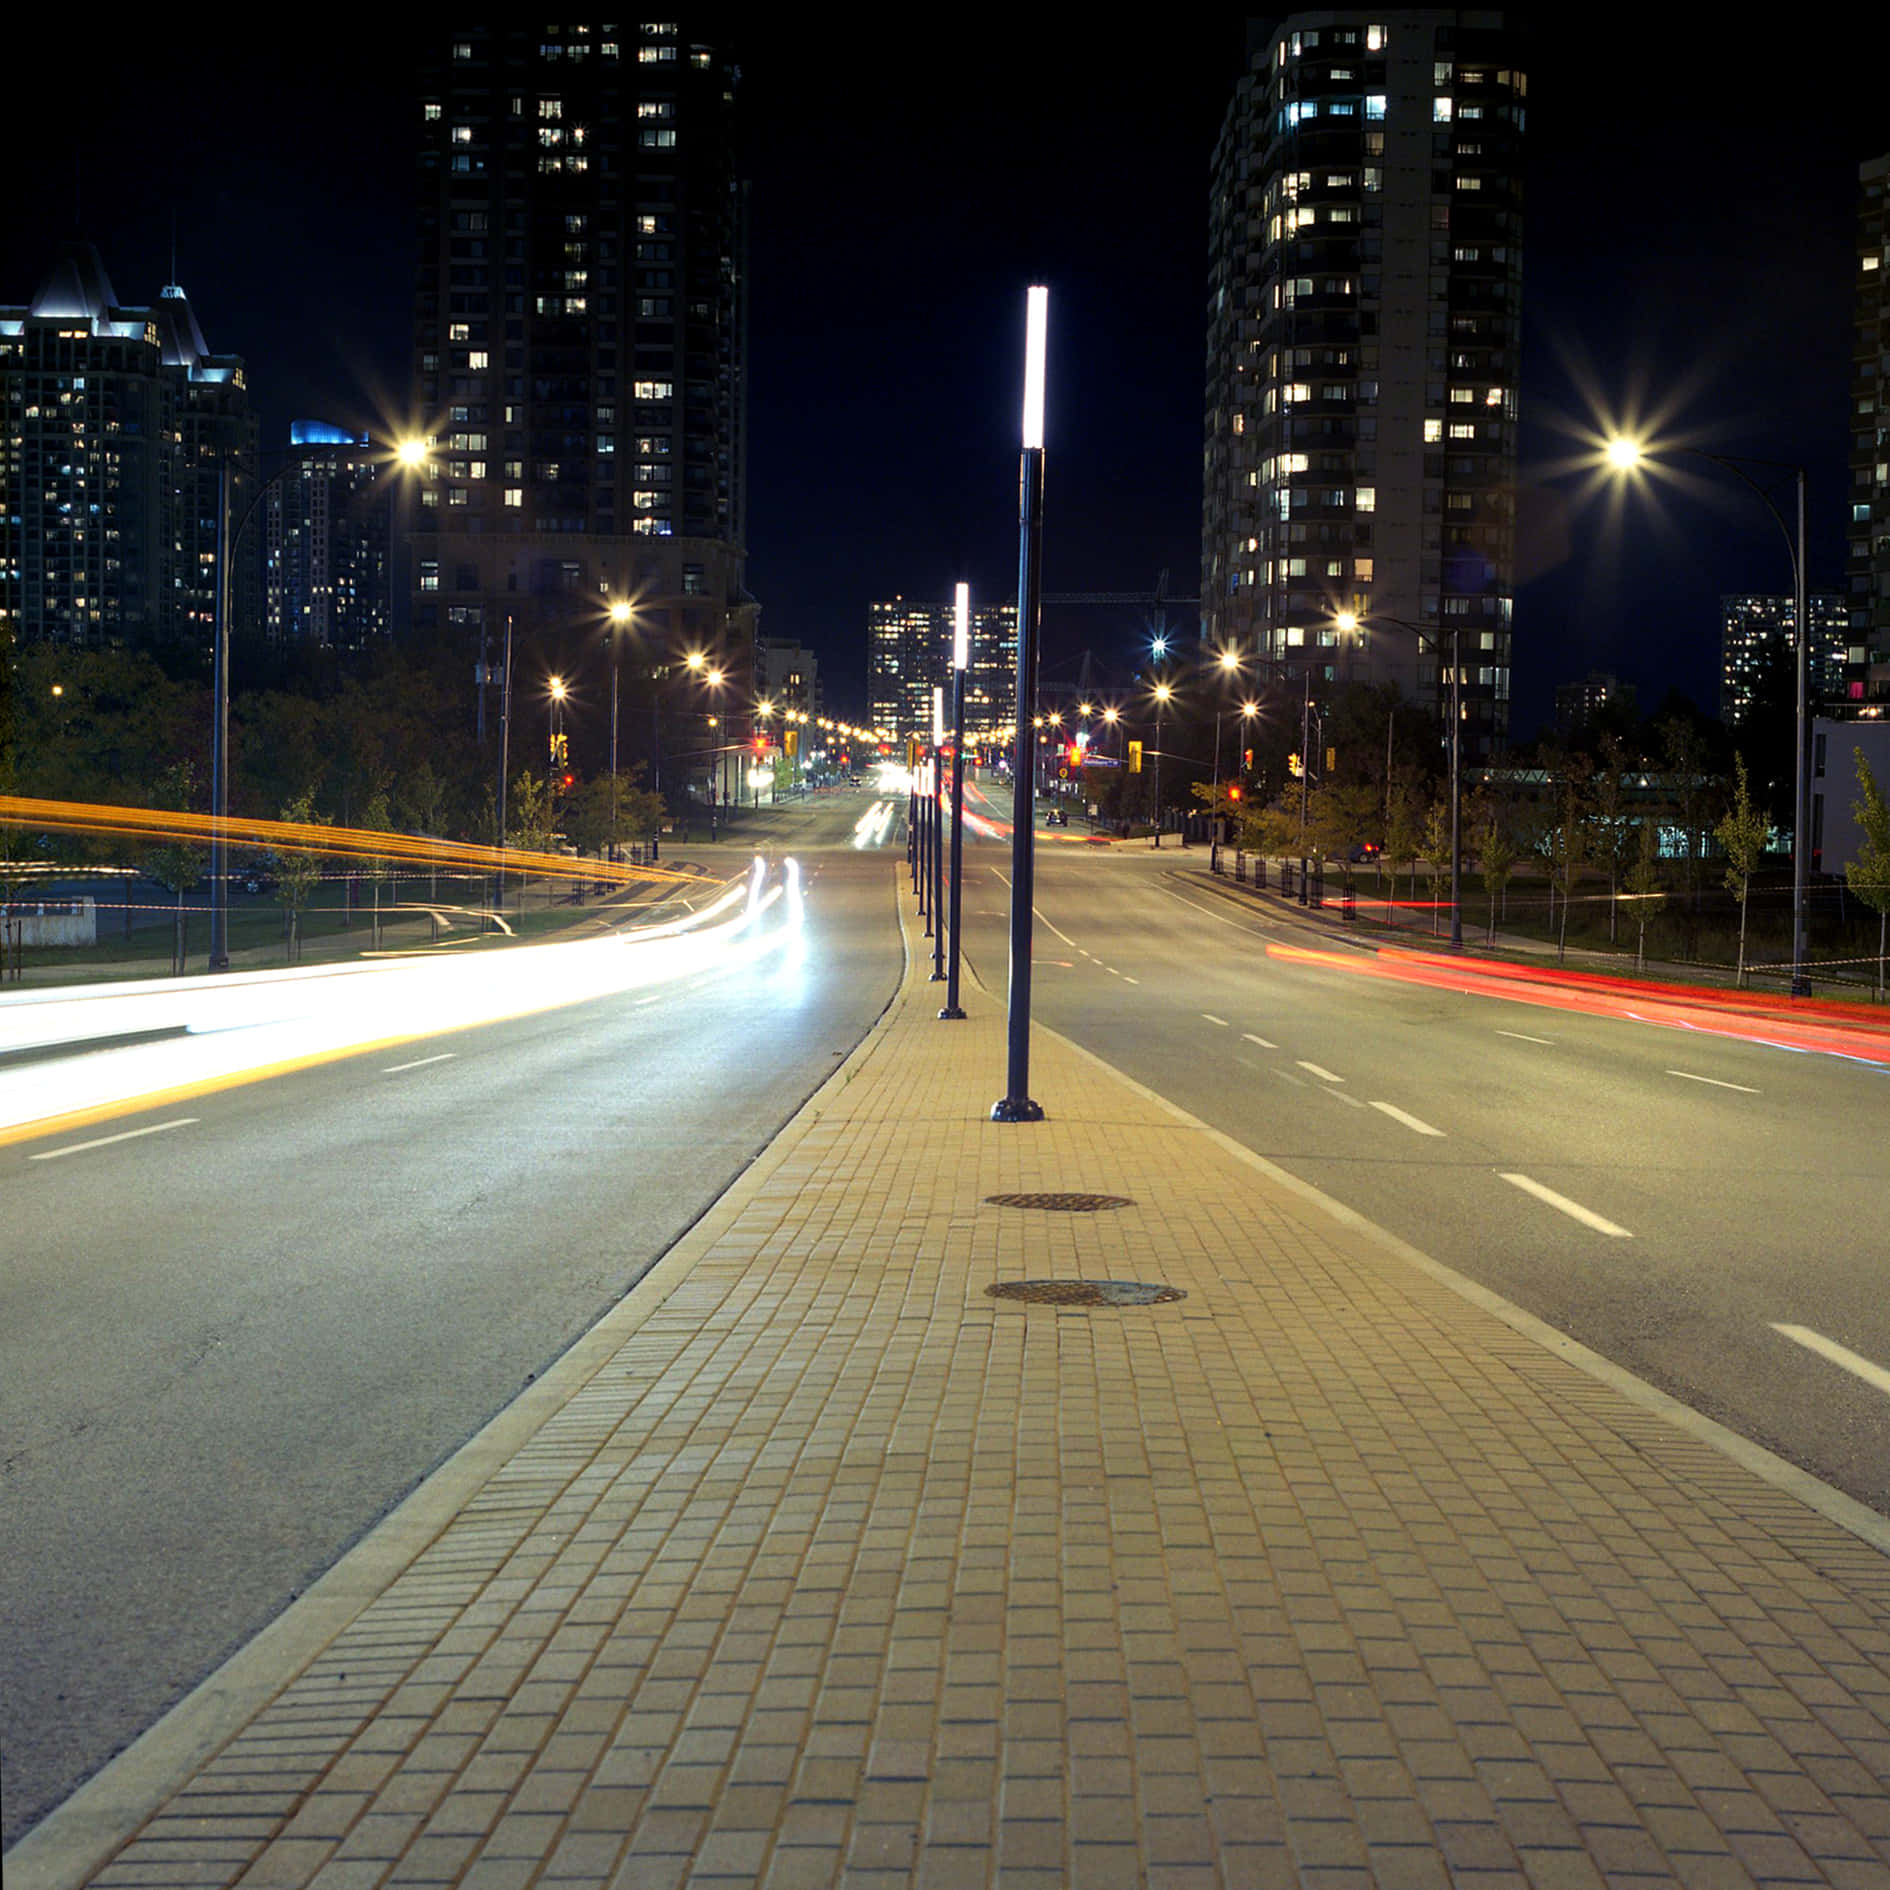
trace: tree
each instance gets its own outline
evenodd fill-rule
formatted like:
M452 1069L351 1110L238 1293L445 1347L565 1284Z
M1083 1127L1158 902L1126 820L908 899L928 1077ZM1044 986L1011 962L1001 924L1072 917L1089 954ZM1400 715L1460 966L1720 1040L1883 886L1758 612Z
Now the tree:
M584 782L565 800L563 812L564 828L581 853L604 855L609 848L651 839L659 832L664 811L661 797L640 786L643 767L640 763L634 771L622 771L614 783L610 774L601 775Z
M1635 860L1626 879L1628 895L1634 901L1637 924L1636 970L1638 975L1644 969L1644 945L1647 922L1666 906L1667 898L1659 877L1658 860L1658 819L1643 819L1640 827Z
M1884 995L1886 930L1890 928L1890 804L1878 785L1861 747L1853 748L1860 797L1851 810L1865 836L1856 858L1845 865L1847 887L1864 903L1879 913L1880 923L1877 965L1877 995L1880 1001Z
M1440 861L1448 866L1451 841L1450 805L1447 798L1432 803L1425 815L1423 845L1431 870L1431 903L1433 918L1432 929L1434 936L1440 929L1439 870Z
M184 899L202 877L208 860L206 849L171 840L146 849L141 870L176 895L171 975L180 976L185 972L187 956L187 926ZM153 789L153 805L188 812L197 796L196 770L188 760L179 760L163 773Z
M1734 797L1732 806L1715 829L1727 856L1726 885L1739 901L1740 921L1736 983L1743 988L1746 981L1745 965L1748 901L1751 878L1764 854L1769 824L1763 811L1753 805L1744 755L1736 753Z
M1365 782L1349 785L1323 784L1311 796L1309 840L1316 857L1337 861L1346 891L1352 891L1352 852L1364 841L1377 820L1378 796L1376 789Z
M1618 943L1618 895L1621 874L1627 866L1634 841L1634 827L1626 813L1628 750L1620 736L1606 731L1600 737L1598 764L1590 787L1591 823L1597 859L1607 867L1609 878L1609 945Z
M1487 934L1489 942L1494 943L1497 923L1499 898L1506 901L1506 886L1520 853L1511 830L1508 808L1492 795L1479 795L1471 803L1467 828L1476 845L1489 904Z
M442 813L446 795L446 784L435 772L429 760L423 757L401 775L398 799L402 824L408 831L431 838L439 837ZM429 862L429 898L437 900L437 862Z
M1677 711L1669 714L1659 726L1665 764L1674 781L1675 811L1680 818L1686 847L1684 873L1690 913L1698 913L1701 895L1701 845L1706 816L1707 782L1705 772L1707 757L1704 737L1694 721Z
M1410 865L1412 877L1411 897L1415 900L1415 864L1423 843L1419 798L1412 782L1408 777L1394 782L1388 802L1383 854L1391 873L1393 895L1395 899L1398 864L1402 860Z
M298 962L301 955L301 915L323 875L323 857L313 850L299 849L280 850L276 869L279 897L285 916L285 943L288 962ZM326 823L314 810L312 795L306 791L282 807L279 818L285 822L312 827Z
M372 855L363 860L362 869L370 880L373 896L371 935L373 948L379 950L381 943L381 885L394 871L394 863L385 855ZM360 826L368 831L389 832L393 828L388 796L384 788L377 788L370 795L360 817Z

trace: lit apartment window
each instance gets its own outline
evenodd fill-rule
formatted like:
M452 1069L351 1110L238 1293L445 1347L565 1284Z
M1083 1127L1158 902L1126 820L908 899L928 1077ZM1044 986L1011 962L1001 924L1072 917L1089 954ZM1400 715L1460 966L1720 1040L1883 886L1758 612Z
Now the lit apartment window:
M504 488L503 503L506 508L517 509L522 508L523 500L523 492L521 488L515 487Z
M1355 491L1354 507L1357 512L1375 512L1375 486L1358 486Z
M668 380L636 380L632 386L635 399L646 401L664 401L673 398L673 383Z
M1442 419L1426 418L1423 423L1423 439L1425 443L1440 443L1443 436L1443 423Z

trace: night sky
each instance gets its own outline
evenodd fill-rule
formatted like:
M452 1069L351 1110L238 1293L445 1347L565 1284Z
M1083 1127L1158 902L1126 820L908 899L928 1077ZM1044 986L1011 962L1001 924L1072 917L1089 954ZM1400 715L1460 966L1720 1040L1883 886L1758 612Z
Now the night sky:
M797 636L819 650L833 707L863 711L865 602L892 593L938 597L961 575L990 597L1016 584L1016 448L1025 285L1052 285L1046 589L1059 592L1198 588L1207 162L1245 41L1243 14L1139 15L1134 29L1076 39L1067 26L954 16L930 43L867 25L873 16L782 12L740 35L747 174L752 180L750 578L766 634ZM1719 593L1789 587L1785 549L1764 509L1732 481L1693 480L1617 512L1567 472L1571 425L1637 406L1693 445L1808 465L1813 588L1842 582L1856 164L1890 147L1890 27L1822 23L1796 44L1784 15L1744 39L1711 12L1648 26L1651 9L1557 9L1532 27L1515 732L1526 736L1551 714L1554 684L1606 667L1638 685L1646 707L1673 685L1714 706ZM24 303L78 214L123 299L147 303L168 278L173 213L179 272L213 348L243 353L270 445L301 415L374 425L404 415L410 287L414 37L344 10L293 50L110 36L63 82L1 129L0 302ZM1117 670L1134 660L1139 613L1047 609L1049 673L1068 673L1083 647Z

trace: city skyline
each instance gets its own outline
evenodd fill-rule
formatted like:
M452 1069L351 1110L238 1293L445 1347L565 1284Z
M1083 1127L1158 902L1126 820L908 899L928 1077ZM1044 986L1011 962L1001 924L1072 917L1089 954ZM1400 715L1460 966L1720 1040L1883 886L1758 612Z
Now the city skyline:
M1023 145L994 156L987 129L1028 98L1030 62L998 81L983 114L944 113L916 142L893 135L907 108L809 60L784 33L749 38L740 56L748 128L740 166L755 182L750 587L762 605L761 630L818 648L835 702L865 693L859 611L868 598L969 578L985 596L1010 588L1014 524L1010 436L1022 283L1040 274L1053 284L1047 589L1149 590L1166 567L1172 594L1193 594L1199 539L1199 388L1206 282L1207 156L1243 57L1244 22L1232 14L1134 64L1102 46L1070 48L1071 75ZM1784 72L1764 152L1718 117L1742 62L1719 50L1677 90L1684 31L1636 27L1645 58L1624 72L1604 52L1629 16L1610 14L1580 41L1536 28L1530 48L1532 132L1555 156L1528 164L1515 734L1547 721L1555 683L1599 666L1636 680L1650 706L1671 682L1708 707L1715 689L1718 597L1783 587L1772 525L1744 494L1709 494L1621 520L1601 557L1608 520L1547 472L1569 447L1555 423L1587 421L1590 396L1619 410L1667 405L1714 449L1808 461L1812 587L1840 582L1857 164L1886 143L1866 45L1832 81ZM335 79L346 123L364 128L314 190L263 123L290 76L283 67L221 55L233 86L229 119L136 173L122 158L150 138L184 59L106 71L82 162L83 228L125 283L166 280L170 248L208 327L247 359L265 440L305 413L354 426L403 414L411 235L406 163L417 44L391 37L368 71L297 67L297 86ZM38 140L19 156L41 187L9 205L6 253L29 275L73 222L72 152ZM1046 677L1089 644L1111 663L1133 654L1137 612L1104 618L1047 611ZM948 41L925 83L947 99L975 62L974 45ZM274 201L296 206L276 241L258 248L241 237ZM1716 176L1711 193L1685 185L1697 161ZM1046 57L1060 42L1045 28L1023 50ZM892 443L923 437L942 449L915 456Z

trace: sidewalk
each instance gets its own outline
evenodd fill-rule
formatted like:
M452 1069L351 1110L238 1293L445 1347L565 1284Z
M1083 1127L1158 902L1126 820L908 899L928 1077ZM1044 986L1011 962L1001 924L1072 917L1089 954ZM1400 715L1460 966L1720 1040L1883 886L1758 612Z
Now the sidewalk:
M1038 1033L1031 1076L1044 1124L992 1126L1005 1068L1002 1006L967 984L968 1022L945 1024L912 928L913 969L887 1017L726 1197L587 1338L245 1653L11 1853L8 1890L68 1884L314 1886L738 1885L1117 1890L1187 1887L1829 1883L1890 1886L1890 1525L1690 1415L1387 1239L1061 1040ZM1160 1283L1185 1298L1091 1308L990 1298L993 1283L1044 1279ZM990 1204L1018 1190L1127 1197L1088 1213Z

